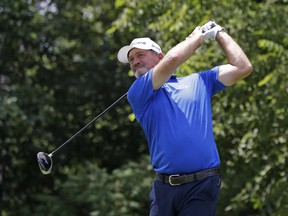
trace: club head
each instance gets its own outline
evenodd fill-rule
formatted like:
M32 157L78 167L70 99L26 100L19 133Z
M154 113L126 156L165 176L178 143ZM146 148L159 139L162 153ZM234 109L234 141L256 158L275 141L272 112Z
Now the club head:
M50 173L52 169L53 161L52 162L52 157L46 153L42 152L39 152L37 155L37 159L39 167L42 173L45 174L45 175Z

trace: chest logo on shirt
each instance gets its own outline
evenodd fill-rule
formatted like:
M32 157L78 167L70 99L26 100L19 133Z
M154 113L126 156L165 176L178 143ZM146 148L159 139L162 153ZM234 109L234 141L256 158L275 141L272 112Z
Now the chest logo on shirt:
M187 89L192 87L191 83L190 85L186 84L178 84L178 83L174 85L172 84L169 85L165 84L161 87L164 88L173 88L177 90L183 89Z

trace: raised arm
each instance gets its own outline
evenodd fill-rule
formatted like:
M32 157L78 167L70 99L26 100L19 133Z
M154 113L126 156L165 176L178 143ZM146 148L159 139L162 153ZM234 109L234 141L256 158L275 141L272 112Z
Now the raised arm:
M203 41L203 37L199 27L196 27L192 33L183 41L168 51L164 58L157 64L153 70L152 79L153 89L159 89L165 82L169 80L169 79L176 69L178 67L183 63L202 45Z
M241 48L227 33L223 31L219 31L216 36L216 40L225 53L227 57L229 63L225 65L221 65L219 68L219 78L218 76L219 81L223 83L225 85L229 86L244 78L250 74L252 72L253 68L248 58Z

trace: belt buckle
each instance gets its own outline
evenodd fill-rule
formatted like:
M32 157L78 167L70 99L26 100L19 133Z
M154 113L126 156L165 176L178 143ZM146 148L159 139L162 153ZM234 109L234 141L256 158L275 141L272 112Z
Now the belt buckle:
M172 180L171 178L175 177L179 177L181 175L177 174L173 174L175 175L170 175L168 179L169 183L171 186L176 186L181 184L176 184L172 183L171 179Z

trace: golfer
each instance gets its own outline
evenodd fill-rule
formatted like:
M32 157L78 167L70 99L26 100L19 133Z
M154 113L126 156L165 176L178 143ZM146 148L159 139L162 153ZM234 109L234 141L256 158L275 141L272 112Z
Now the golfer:
M130 45L122 47L118 53L118 60L123 63L128 63L136 78L128 91L128 99L137 120L143 129L148 143L152 165L156 173L156 177L151 188L149 199L150 203L150 216L208 216L216 214L216 205L220 188L221 180L219 167L220 161L213 133L212 120L211 97L222 90L249 75L252 71L252 65L240 46L227 34L223 28L211 20L202 27L196 27L192 33L183 41L175 46L164 55L159 45L149 38L135 38ZM204 40L216 40L225 53L228 63L201 72L193 73L187 76L179 78L173 75L177 68L194 54L197 49L202 45Z

